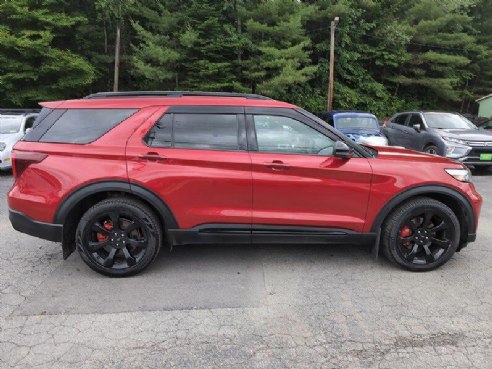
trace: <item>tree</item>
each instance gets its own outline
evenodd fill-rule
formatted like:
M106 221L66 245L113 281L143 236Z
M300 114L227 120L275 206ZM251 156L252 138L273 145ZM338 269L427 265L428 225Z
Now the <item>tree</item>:
M304 23L309 16L315 11L314 7L299 2L287 0L273 0L271 1L264 1L249 10L248 17L245 23L245 30L249 38L249 44L247 50L247 59L243 63L243 81L251 87L251 92L257 92L277 98L286 99L294 88L309 81L317 69L317 65L310 65L310 54L311 42L305 33Z
M102 11L106 19L110 22L114 22L116 30L115 43L114 72L114 79L113 90L118 92L119 86L120 51L121 47L121 28L126 16L132 8L135 0L96 0L96 8Z
M461 101L464 87L473 76L472 67L473 58L484 53L485 49L478 45L472 26L472 19L469 13L472 2L452 0L436 2L432 0L419 0L409 9L406 16L407 22L412 26L413 36L408 48L411 57L403 66L400 75L395 79L406 89L400 89L401 93L407 96L411 94L419 94L422 108L429 108L433 106L439 106L443 109L455 105Z
M3 105L26 106L34 106L38 101L60 99L79 95L81 91L85 91L95 78L94 68L90 65L84 57L68 50L73 41L77 28L87 20L83 17L70 15L64 1L52 0L17 0L0 3L0 100Z

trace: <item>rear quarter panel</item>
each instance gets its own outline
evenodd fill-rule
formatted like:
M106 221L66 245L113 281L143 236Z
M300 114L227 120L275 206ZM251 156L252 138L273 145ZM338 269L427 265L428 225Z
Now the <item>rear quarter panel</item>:
M94 142L89 144L68 144L20 141L15 146L13 150L42 152L48 155L42 162L30 165L15 182L9 193L9 207L25 214L35 220L45 222L53 222L56 211L64 199L77 190L91 183L110 181L121 181L128 182L125 154L126 143L128 138L157 108L149 107L140 110Z

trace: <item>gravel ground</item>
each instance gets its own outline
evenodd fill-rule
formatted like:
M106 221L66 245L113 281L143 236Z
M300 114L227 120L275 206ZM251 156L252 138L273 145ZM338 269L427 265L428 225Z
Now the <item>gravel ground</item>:
M362 247L265 246L247 248L233 247L182 247L169 254L163 253L147 272L137 277L125 279L109 279L90 271L76 253L63 262L59 244L44 241L14 232L9 223L5 196L12 182L12 175L0 174L0 368L348 368L492 368L492 255L490 248L492 237L492 176L475 176L475 184L485 199L477 240L437 271L418 274L402 271L382 259L374 261Z

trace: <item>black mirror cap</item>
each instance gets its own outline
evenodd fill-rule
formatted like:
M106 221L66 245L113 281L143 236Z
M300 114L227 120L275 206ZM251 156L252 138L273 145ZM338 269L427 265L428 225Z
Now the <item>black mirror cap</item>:
M344 142L342 141L336 141L335 144L334 152L333 156L340 158L348 158L346 159L353 157L353 152L355 151Z

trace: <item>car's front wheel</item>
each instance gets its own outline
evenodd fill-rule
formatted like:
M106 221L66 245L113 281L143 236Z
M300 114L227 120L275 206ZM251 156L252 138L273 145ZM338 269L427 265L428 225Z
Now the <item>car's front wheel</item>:
M446 263L455 252L459 244L460 234L460 224L454 212L447 206L441 202L430 198L420 197L408 201L394 210L384 223L382 233L382 250L388 259L406 269L414 271L427 271L432 270Z
M437 146L430 144L432 145L428 145L424 148L424 152L429 154L438 155L438 148Z
M114 277L121 277L133 275L143 270L150 265L158 254L162 240L162 229L158 218L149 207L137 200L122 198L115 198L101 201L87 210L79 222L76 233L76 240L77 248L84 262L94 270L102 274Z

